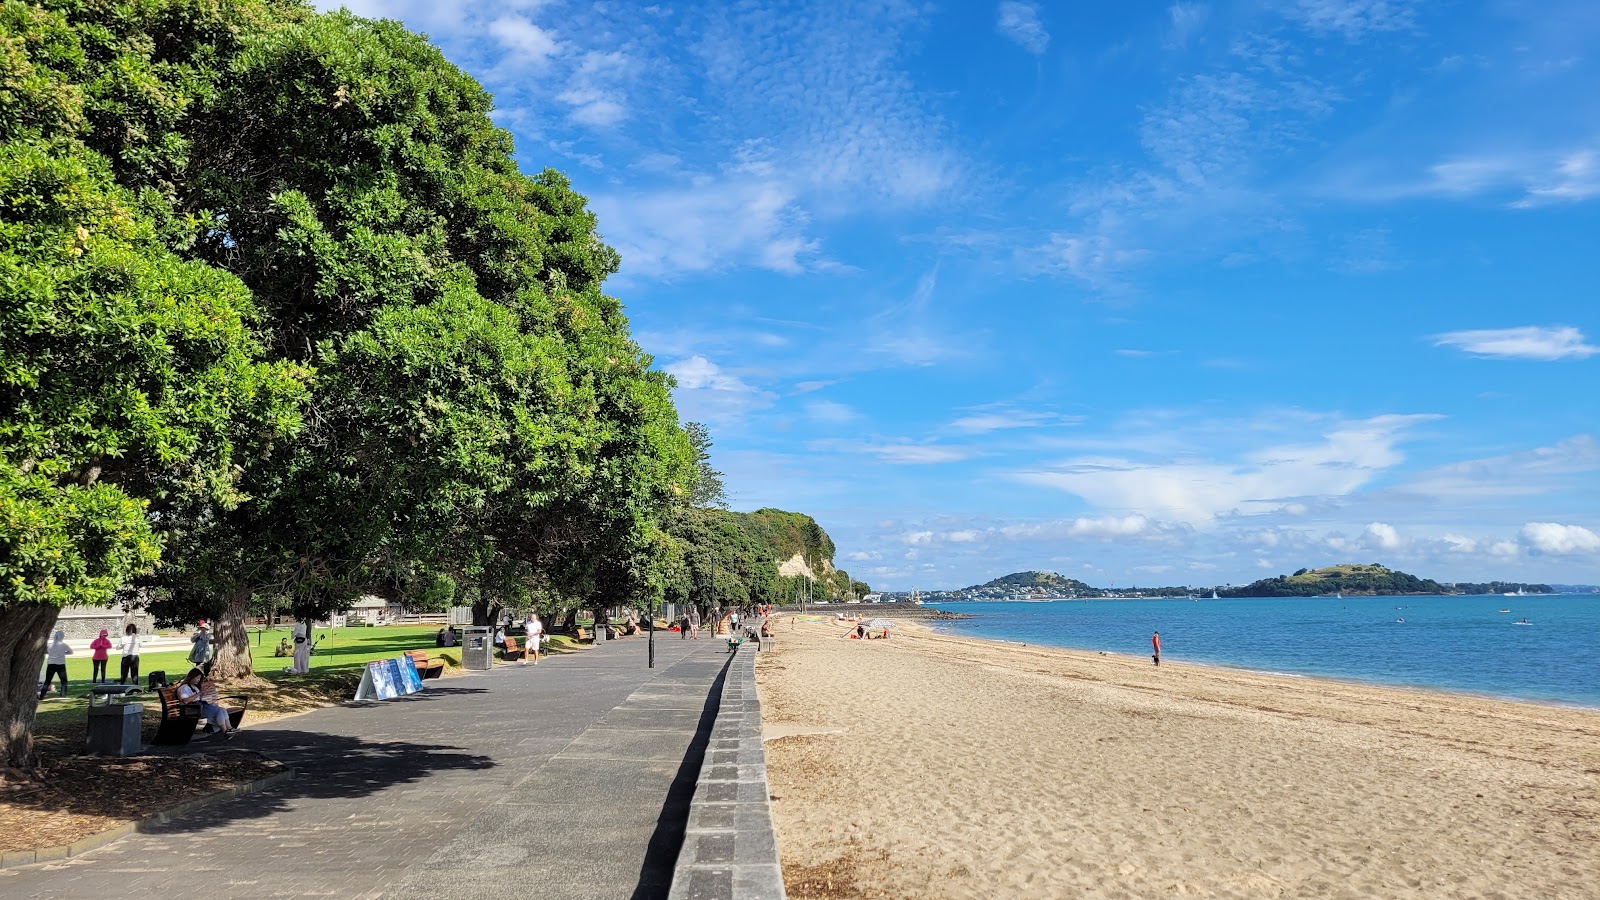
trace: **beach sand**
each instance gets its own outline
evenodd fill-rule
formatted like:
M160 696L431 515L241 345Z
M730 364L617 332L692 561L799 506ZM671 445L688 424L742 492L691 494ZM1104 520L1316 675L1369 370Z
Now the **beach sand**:
M842 641L843 624L783 620L776 649L757 660L774 814L789 897L1147 898L1151 897L1600 898L1600 712L1247 672L1138 658L946 637L918 625L904 625L890 641Z

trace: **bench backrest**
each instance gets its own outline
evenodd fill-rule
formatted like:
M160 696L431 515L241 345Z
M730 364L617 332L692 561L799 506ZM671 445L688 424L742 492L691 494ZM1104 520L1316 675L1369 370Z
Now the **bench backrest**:
M164 718L175 718L182 715L184 704L177 699L176 692L176 686L160 687L157 692L162 704L162 714Z
M517 652L519 647L515 638L508 635L505 639L505 647L508 652Z
M424 650L411 650L406 653L412 660L419 671L427 669L430 665L428 653Z

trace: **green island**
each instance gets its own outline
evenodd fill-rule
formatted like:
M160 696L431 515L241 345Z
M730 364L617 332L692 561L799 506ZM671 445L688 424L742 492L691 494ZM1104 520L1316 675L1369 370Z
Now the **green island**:
M1136 599L1209 596L1213 590L1218 598L1283 597L1403 595L1553 594L1551 585L1497 581L1481 583L1443 583L1374 564L1342 564L1315 569L1301 568L1292 574L1257 580L1247 585L1094 587L1077 579L1046 571L1018 572L958 590L921 592L918 597L928 602L1008 601L1051 599ZM909 594L884 594L886 600L905 599Z

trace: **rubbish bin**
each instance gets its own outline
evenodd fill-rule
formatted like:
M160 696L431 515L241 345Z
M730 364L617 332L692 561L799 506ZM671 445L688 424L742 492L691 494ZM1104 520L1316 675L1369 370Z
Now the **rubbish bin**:
M463 668L475 670L488 670L493 668L493 657L494 651L492 629L484 626L467 626L462 629L463 635L461 643Z
M91 706L88 711L87 750L93 754L126 756L139 754L142 748L142 736L141 732L143 705L136 703L109 703Z

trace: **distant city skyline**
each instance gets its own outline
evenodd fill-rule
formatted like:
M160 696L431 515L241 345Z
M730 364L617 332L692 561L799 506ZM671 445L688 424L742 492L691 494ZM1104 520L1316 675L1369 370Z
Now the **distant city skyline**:
M1096 584L1239 584L1309 566L1376 561L1429 579L1600 583L1600 296L1600 128L1600 3L1571 1L1432 5L1406 0L1291 0L1103 5L1024 3L571 4L554 0L358 0L351 11L404 20L492 90L525 172L561 168L592 201L603 234L624 259L607 290L623 300L638 342L675 378L682 418L707 422L735 509L774 506L812 514L837 542L837 563L877 589L974 585L1012 571L1044 569Z

